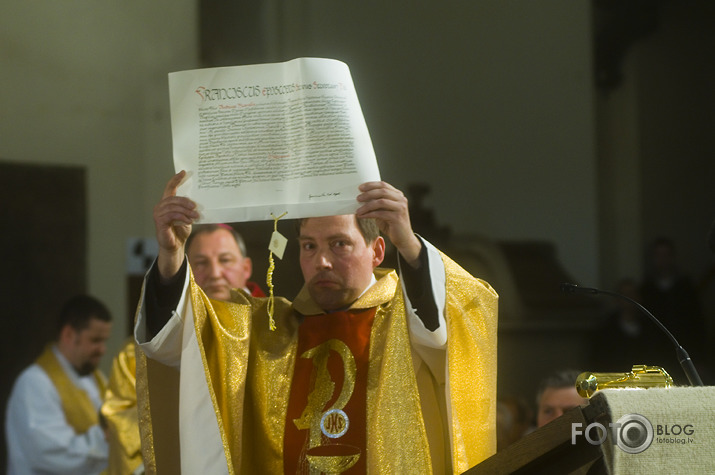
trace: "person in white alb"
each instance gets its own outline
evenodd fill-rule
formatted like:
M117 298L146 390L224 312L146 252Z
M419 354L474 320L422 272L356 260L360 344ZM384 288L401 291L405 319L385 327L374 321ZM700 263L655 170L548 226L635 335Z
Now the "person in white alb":
M59 474L88 475L101 473L107 467L108 447L103 429L99 423L99 411L105 392L105 378L97 368L104 353L111 328L111 314L101 302L91 296L79 295L67 301L60 313L55 341L48 345L34 363L25 369L15 381L6 409L7 475Z

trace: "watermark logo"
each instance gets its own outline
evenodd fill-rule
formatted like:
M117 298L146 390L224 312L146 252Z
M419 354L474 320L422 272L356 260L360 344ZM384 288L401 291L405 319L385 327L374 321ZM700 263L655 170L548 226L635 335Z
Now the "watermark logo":
M622 451L631 454L637 454L643 452L650 447L653 442L660 444L691 444L696 442L691 436L696 432L693 424L658 424L654 426L645 416L635 413L624 415L614 423L609 423L608 426L611 430L613 444L618 446ZM578 437L584 437L590 445L601 445L608 439L608 430L602 423L594 422L584 427L582 423L572 423L572 445L575 445Z
M654 435L653 426L647 418L639 414L626 414L619 419L615 425L615 434L614 436L617 446L626 453L635 454L643 452L651 445Z
M639 414L626 414L620 418L617 422L607 424L612 431L612 435L616 445L625 452L632 454L640 453L646 450L653 442L654 434L653 426L647 418ZM576 438L581 435L592 445L601 445L607 438L607 428L602 424L597 422L593 422L581 430L583 424L579 423L572 424L572 445L576 445Z

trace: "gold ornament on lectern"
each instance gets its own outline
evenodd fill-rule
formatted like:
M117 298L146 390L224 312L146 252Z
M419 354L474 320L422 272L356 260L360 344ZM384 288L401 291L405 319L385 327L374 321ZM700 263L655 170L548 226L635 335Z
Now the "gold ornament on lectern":
M586 372L582 373L577 377L576 384L576 388L579 394L585 398L590 398L598 390L614 388L651 388L655 387L666 388L673 386L673 381L671 377L663 368L656 366L634 365L631 372L627 373L600 373Z

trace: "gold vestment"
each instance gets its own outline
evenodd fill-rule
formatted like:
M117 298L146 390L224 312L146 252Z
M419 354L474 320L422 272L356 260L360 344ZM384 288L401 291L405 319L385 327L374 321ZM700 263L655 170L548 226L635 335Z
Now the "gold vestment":
M350 307L356 309L378 307L371 330L367 398L367 467L369 473L432 473L432 458L425 420L449 420L449 439L444 456L450 458L454 473L461 473L493 454L496 449L496 354L497 294L487 283L473 277L443 254L446 275L446 303L444 311L447 329L448 406L452 411L445 417L426 413L418 385L401 287L395 271L379 269L375 271L377 282ZM281 298L275 299L274 318L278 329L271 331L268 326L267 298L257 299L235 292L231 302L209 300L190 276L190 289L196 335L230 473L283 473L283 436L296 351L299 316L324 313L311 299L305 287L293 303ZM176 432L176 413L166 410L177 396L176 383L167 383L177 376L164 373L175 371L145 358L140 351L137 362L137 387L145 466L148 473L179 473L165 464L176 464L178 443L167 439ZM177 451L165 458L168 450Z
M98 412L86 391L76 386L67 375L53 352L51 345L47 345L35 362L45 371L53 383L59 394L63 410L68 424L74 428L76 434L83 434L99 422ZM94 370L93 375L99 388L99 392L102 398L106 387L105 378L99 370Z
M104 402L101 411L108 425L109 460L108 475L125 475L133 472L142 462L141 447L137 419L136 373L135 344L133 339L128 341L114 359Z

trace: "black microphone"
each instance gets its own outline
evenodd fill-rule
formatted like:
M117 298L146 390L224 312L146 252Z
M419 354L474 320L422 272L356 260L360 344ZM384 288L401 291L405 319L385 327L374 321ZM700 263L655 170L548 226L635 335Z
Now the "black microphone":
M691 385L694 386L702 386L704 385L690 357L687 352L678 342L668 329L649 311L642 305L633 299L617 293L593 288L581 287L574 284L564 282L560 284L561 291L567 294L589 294L593 295L604 294L619 298L630 302L635 305L651 319L667 336L676 348L676 356Z

